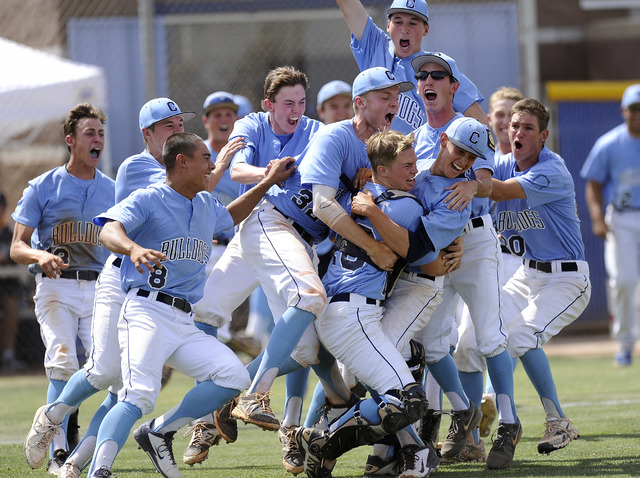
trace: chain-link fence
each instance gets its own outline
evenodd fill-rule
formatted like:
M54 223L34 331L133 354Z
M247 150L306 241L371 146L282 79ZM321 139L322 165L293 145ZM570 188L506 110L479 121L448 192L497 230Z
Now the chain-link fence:
M4 84L0 85L0 188L7 196L7 216L14 208L27 181L67 159L60 125L67 111L80 101L91 101L107 112L107 144L101 168L112 176L122 160L144 148L137 123L140 106L153 96L169 96L185 111L202 112L202 103L208 94L221 89L247 97L255 110L260 109L264 78L270 68L286 64L296 66L308 75L307 115L315 117L316 95L322 85L337 78L350 83L359 71L349 48L349 30L334 0L117 0L1 0L0 5L0 44ZM423 42L423 49L445 52L455 58L461 70L477 84L486 99L499 86L508 85L544 95L544 80L573 79L623 79L640 76L640 67L632 62L640 37L632 2L613 2L615 9L599 10L596 1L517 0L507 1L464 0L429 1L430 32ZM0 268L0 294L13 296L16 284L4 286L6 280L20 280L19 317L32 320L32 278L25 277L23 265ZM362 0L376 24L385 28L388 0ZM38 342L37 329L30 320L20 320L20 334ZM17 347L29 351L20 357L33 365L38 347L22 344ZM194 118L185 129L205 136L200 120ZM8 312L0 310L6 323Z

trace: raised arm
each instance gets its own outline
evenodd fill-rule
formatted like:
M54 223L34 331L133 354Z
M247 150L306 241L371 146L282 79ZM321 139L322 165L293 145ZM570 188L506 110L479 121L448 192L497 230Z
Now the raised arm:
M215 168L209 179L207 189L210 193L214 189L222 178L225 172L229 167L232 159L235 153L244 147L246 143L242 137L236 137L225 145L218 154L215 164Z
M526 193L518 181L513 178L508 179L507 181L503 181L493 178L492 179L492 191L490 195L490 199L496 201L503 201L511 199L522 199L526 198Z
M336 0L339 7L351 32L358 41L362 38L369 16L360 0Z
M243 184L252 184L259 183L265 176L266 168L253 166L247 163L239 162L231 169L230 174L233 181Z

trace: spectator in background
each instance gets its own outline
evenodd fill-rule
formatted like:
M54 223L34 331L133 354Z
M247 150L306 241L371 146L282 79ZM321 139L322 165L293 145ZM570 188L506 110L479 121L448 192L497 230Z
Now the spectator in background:
M635 291L640 274L640 83L626 88L622 98L621 107L624 123L606 133L596 141L581 171L581 176L587 180L585 197L592 223L592 232L604 240L604 256L609 288L610 310L613 317L612 336L619 344L619 349L613 360L616 366L630 366L632 359L632 352L639 335L635 298Z
M18 279L13 277L0 278L0 300L2 304L2 341L0 342L2 351L2 370L6 372L13 372L22 370L26 368L26 364L19 360L16 355L16 345L18 334L18 307L19 301L22 295L22 287ZM0 192L0 267L14 264L10 257L10 249L13 232L8 223L6 212L7 205L6 198L2 192Z

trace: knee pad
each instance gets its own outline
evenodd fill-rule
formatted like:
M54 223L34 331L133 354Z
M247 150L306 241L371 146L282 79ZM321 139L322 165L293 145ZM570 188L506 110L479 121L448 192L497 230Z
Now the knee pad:
M406 362L412 374L415 381L421 384L426 364L426 358L424 346L419 342L415 340L411 339L409 343L411 352L411 356Z

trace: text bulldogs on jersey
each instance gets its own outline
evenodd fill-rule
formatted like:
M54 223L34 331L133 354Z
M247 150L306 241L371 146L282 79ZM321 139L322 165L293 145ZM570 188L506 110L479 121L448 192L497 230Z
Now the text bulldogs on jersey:
M165 241L163 241L161 247L161 252L167 255L169 261L188 259L186 260L194 260L202 264L206 264L209 260L210 248L209 244L197 238L187 237L188 238L181 237Z
M99 239L99 235L102 228L90 222L80 221L72 221L59 224L53 227L51 232L52 246L64 245L74 243L83 243L95 245L102 245Z
M526 209L520 212L510 211L503 211L499 213L496 222L496 231L501 232L507 230L511 230L522 231L530 229L545 229L544 223L540 217L538 211Z
M401 94L399 100L399 104L397 117L401 119L412 126L413 129L416 129L422 125L425 121L422 114L422 109L418 103L409 95Z

